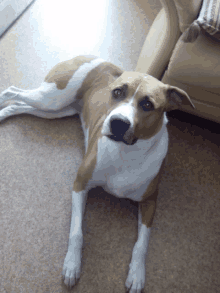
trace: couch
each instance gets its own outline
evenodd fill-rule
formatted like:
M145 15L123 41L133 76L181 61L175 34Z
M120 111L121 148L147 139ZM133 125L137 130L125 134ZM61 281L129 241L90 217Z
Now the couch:
M159 79L165 83L178 87L186 91L191 98L196 108L194 110L187 106L183 106L182 110L189 113L214 121L220 122L220 40L201 27L198 37L193 41L185 41L187 32L192 24L198 17L200 13L205 0L160 0L162 8L153 23L147 36L137 63L136 71L145 72ZM219 0L214 0L219 5Z

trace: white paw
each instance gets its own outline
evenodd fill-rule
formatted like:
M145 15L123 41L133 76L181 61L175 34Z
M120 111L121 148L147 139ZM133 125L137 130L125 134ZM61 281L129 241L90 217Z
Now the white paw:
M15 87L12 86L2 92L0 95L0 103L4 103L3 102L8 100L9 99L15 98L20 90Z
M126 280L125 285L126 286L129 293L141 293L141 290L143 290L145 282L145 262L143 261L132 260L129 266L129 271L128 276Z
M79 278L80 278L81 268L81 251L82 249L78 247L69 246L68 251L65 258L64 262L63 269L62 273L64 282L66 286L70 288L74 286Z

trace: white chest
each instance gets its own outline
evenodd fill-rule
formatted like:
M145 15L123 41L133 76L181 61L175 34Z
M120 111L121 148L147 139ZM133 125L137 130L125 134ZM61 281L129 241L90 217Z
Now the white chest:
M101 186L108 192L118 197L125 197L136 201L140 201L149 184L159 171L164 158L166 156L168 148L168 134L165 125L156 136L148 140L139 140L134 146L128 146L123 143L117 143L104 136L98 142L98 146L97 163L91 179L88 185L88 189L97 186Z

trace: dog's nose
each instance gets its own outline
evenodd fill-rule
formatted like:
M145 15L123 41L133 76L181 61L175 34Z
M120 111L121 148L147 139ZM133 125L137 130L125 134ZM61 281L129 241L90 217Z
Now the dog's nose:
M118 136L123 136L129 128L131 124L129 120L125 117L112 116L110 120L110 127L113 135Z

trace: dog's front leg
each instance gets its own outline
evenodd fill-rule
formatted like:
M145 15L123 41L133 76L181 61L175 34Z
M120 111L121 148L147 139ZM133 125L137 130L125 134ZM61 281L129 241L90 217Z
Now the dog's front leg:
M77 191L79 192L73 190L72 195L72 209L71 224L69 237L69 241L68 250L65 259L62 273L65 284L70 288L75 285L76 281L80 278L81 266L82 247L83 243L82 223L85 207L87 196L87 190L81 191Z
M125 285L129 291L129 293L141 293L141 290L143 290L145 282L146 266L146 259L150 235L150 231L154 216L156 207L156 202L158 191L157 189L146 201L139 203L138 220L138 239L133 249L131 262L129 266L129 271L127 279Z
M76 179L74 183L72 195L72 213L71 224L68 249L64 263L63 270L62 274L63 274L64 283L69 287L73 287L80 276L81 266L82 247L83 243L82 222L85 209L88 188L87 185L88 182L91 177L96 161L96 156L94 156L94 146L96 150L96 145L92 144L94 145L89 145L88 150L85 156L77 173Z

